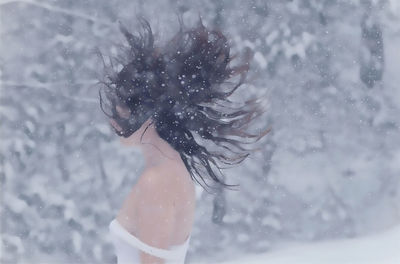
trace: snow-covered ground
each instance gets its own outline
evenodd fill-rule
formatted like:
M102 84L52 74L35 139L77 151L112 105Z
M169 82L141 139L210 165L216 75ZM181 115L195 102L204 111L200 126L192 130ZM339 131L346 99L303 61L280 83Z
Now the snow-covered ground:
M270 264L361 264L400 264L400 225L376 234L366 236L352 239L347 239L333 240L321 242L303 244L297 243L287 244L273 250L269 253L245 256L231 261L221 262L221 264L240 264L244 263L249 264Z

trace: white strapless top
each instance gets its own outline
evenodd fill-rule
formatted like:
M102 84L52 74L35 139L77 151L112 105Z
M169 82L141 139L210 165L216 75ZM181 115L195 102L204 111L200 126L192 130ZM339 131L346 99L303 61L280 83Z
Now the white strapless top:
M165 264L184 264L185 259L191 236L190 234L188 238L183 244L171 246L169 250L154 247L147 244L143 242L133 235L124 229L120 223L114 218L109 225L109 229L114 247L115 248L118 261L118 264L131 264L135 263L140 264L139 250L143 251L148 254L153 255L157 257L165 259Z

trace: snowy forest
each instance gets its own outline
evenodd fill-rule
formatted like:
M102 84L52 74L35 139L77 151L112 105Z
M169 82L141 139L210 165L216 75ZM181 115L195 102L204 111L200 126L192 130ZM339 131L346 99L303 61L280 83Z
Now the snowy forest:
M181 14L186 25L194 25L200 15L206 27L221 29L232 45L231 52L241 54L249 48L254 52L246 82L237 91L233 100L240 102L244 97L268 94L265 103L268 110L257 125L273 127L271 132L258 143L262 150L251 155L242 163L224 171L226 183L240 184L240 191L221 190L218 194L208 194L198 185L196 215L186 263L213 263L228 262L244 256L273 252L277 245L290 242L302 243L356 238L384 231L400 224L400 2L396 0L245 0L197 1L193 0L117 1L93 0L0 0L0 148L1 219L0 263L117 263L108 232L108 225L143 169L143 157L137 149L122 147L100 109L97 82L103 68L95 50L111 55L116 54L124 39L116 24L120 20L134 33L139 14L148 19L160 42L168 40L178 29L177 14Z

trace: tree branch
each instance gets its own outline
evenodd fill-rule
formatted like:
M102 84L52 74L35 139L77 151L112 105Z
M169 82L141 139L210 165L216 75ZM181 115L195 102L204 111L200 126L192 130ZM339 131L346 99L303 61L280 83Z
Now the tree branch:
M88 98L76 97L63 94L54 92L50 87L65 85L63 86L71 85L71 83L48 83L40 84L42 83L27 84L23 83L5 82L0 81L0 87L5 86L25 87L29 87L37 89L41 89L53 94L67 98L72 100L85 102L92 103L98 103L98 99L90 98ZM85 82L77 83L72 83L75 85L79 85L96 84L96 82L92 81L83 81Z
M45 3L41 3L31 0L4 0L0 1L0 7L3 6L7 4L19 2L28 4L36 6L47 10L50 11L62 13L66 15L80 18L94 23L108 26L113 27L117 25L113 23L105 21L99 19L75 12L61 8L50 5Z

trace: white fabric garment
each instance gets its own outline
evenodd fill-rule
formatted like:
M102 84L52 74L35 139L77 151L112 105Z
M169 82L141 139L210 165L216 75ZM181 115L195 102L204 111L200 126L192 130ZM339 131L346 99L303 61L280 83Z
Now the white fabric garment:
M141 241L136 237L125 230L119 222L114 218L109 225L109 228L113 244L116 251L117 258L118 260L118 264L140 264L139 250L143 251L148 254L153 255L157 257L165 259L165 264L184 264L185 259L191 236L190 234L188 238L183 244L171 246L168 250L159 248L153 247Z

